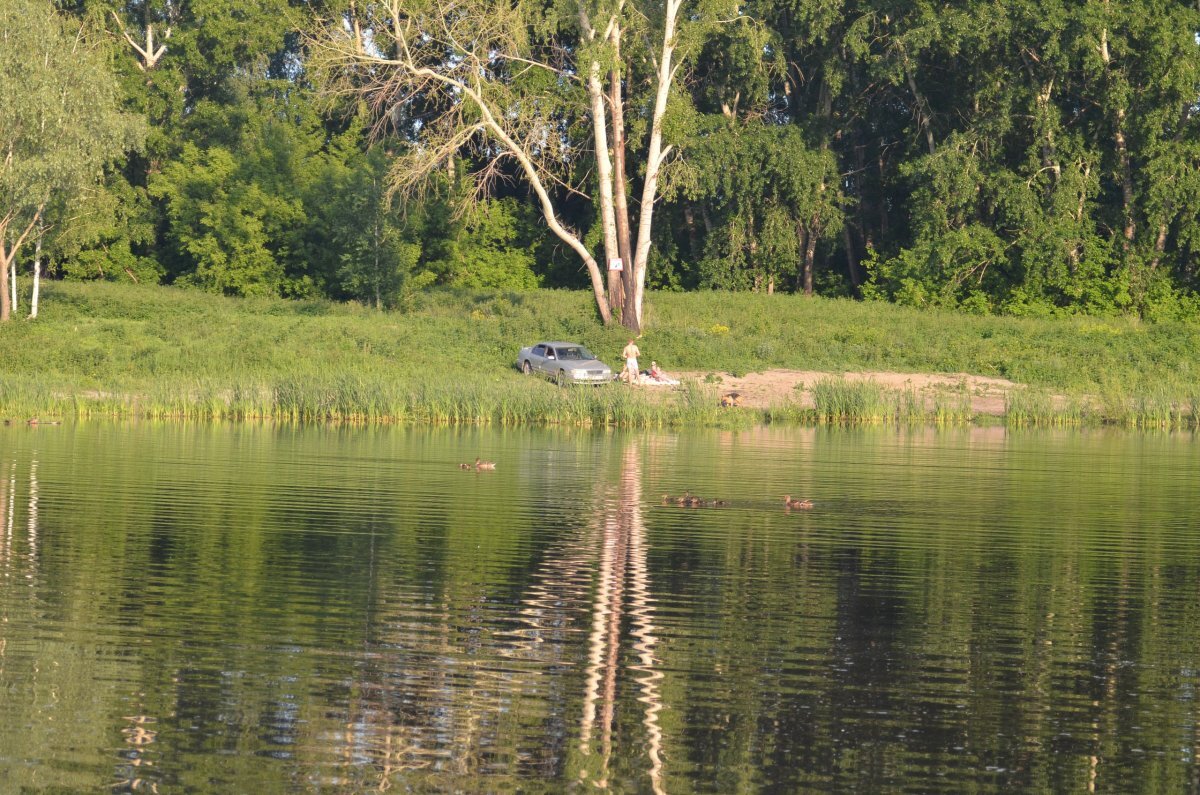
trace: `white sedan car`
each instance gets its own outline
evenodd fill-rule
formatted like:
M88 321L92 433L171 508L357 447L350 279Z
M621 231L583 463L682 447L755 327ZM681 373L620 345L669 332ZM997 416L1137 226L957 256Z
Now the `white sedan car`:
M566 342L541 342L533 346L521 348L517 361L517 367L525 374L539 373L554 379L560 386L575 383L605 383L613 380L613 372L609 367L599 360L585 347L579 344Z

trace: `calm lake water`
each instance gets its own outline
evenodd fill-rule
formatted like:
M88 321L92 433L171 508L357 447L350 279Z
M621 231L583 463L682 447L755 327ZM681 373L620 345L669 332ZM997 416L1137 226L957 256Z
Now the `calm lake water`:
M0 786L3 792L621 792L1196 792L1200 787L1200 447L1193 435L959 430L762 429L744 432L635 433L88 423L55 427L0 427ZM688 490L730 505L687 509L661 500ZM812 511L784 510L784 493L814 499ZM478 455L498 462L494 473L459 470Z

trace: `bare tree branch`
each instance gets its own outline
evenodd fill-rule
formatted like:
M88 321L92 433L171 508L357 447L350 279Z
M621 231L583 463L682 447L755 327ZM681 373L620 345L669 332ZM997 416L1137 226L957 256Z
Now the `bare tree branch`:
M120 28L124 38L143 59L137 65L143 72L153 69L166 51L166 44L161 44L156 50L154 44L154 33L152 24L147 25L145 34L146 42L145 47L141 46L130 36L116 11L112 11L112 16ZM165 33L164 38L169 39L173 30L168 26Z

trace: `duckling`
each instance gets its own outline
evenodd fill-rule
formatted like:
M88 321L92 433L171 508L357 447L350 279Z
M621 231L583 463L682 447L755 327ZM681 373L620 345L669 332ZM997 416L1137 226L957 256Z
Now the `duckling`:
M721 499L716 499L711 502L712 507L727 507L729 503L727 500Z
M805 510L813 508L814 504L811 499L794 499L789 495L784 495L784 504L786 509L798 509Z
M496 466L495 462L482 460L477 458L475 462L475 470L494 470Z
M703 499L697 496L689 495L685 504L688 507L702 507L704 503Z
M470 470L474 467L469 463L459 463L458 467L462 470Z

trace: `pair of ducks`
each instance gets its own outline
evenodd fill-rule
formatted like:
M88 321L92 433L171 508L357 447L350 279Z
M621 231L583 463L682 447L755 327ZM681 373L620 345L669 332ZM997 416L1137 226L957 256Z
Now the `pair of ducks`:
M662 494L662 501L664 505L672 504L684 507L724 507L728 505L728 501L720 499L708 500L690 494L690 490L683 495L679 496L672 496L668 494Z
M728 501L719 499L711 500L706 500L692 494L688 491L682 496L673 496L666 494L662 494L662 504L667 505L673 504L683 507L724 507L728 505ZM794 498L789 495L783 495L785 509L810 510L815 505L811 499L800 499Z
M460 463L458 467L462 470L471 470L473 469L477 471L496 470L496 462L484 460L477 458L473 464L467 463Z

